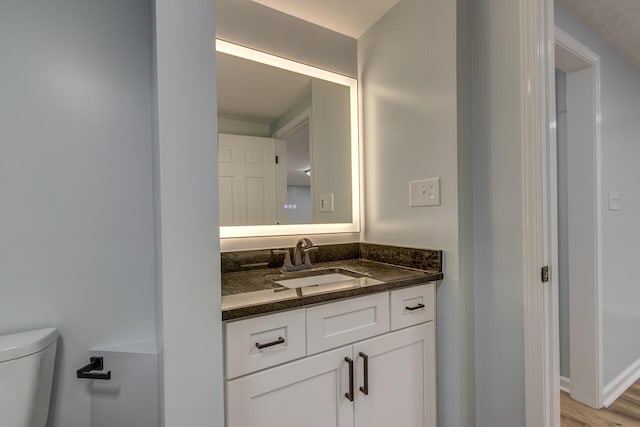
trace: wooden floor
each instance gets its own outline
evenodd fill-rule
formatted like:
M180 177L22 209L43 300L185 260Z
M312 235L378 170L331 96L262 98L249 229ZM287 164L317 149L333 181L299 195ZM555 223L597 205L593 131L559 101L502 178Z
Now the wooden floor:
M640 381L635 384L621 397L612 405L606 409L596 410L581 404L571 399L567 394L563 392L561 398L562 427L595 426L593 427L636 426L640 426Z

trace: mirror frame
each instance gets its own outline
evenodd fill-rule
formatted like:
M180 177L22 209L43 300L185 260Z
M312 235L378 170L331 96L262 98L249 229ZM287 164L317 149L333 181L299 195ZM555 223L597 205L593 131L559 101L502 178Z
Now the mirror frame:
M348 223L300 224L268 225L240 226L220 226L220 239L235 238L299 235L345 233L360 233L360 164L361 142L359 138L358 99L358 83L356 79L315 67L280 57L236 44L220 39L216 39L216 51L271 66L346 86L350 88L351 154L352 200L352 221Z

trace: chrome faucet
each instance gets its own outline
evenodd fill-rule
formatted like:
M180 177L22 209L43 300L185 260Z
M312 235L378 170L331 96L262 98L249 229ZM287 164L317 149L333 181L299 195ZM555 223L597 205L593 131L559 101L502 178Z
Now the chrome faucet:
M313 242L307 238L300 238L296 245L294 251L293 264L291 261L289 249L277 250L272 251L275 254L284 254L284 262L281 271L286 272L305 270L313 268L310 258L310 252L319 249L313 245Z
M319 248L313 246L313 242L307 238L300 238L297 243L294 252L294 269L296 266L298 270L307 269L312 268L312 264L310 258L310 252ZM303 260L303 253L304 255L304 263Z

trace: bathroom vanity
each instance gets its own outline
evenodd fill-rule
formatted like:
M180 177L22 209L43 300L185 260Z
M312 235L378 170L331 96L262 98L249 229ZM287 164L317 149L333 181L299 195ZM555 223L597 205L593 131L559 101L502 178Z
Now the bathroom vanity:
M277 267L223 273L223 312L225 339L225 371L227 427L346 426L386 427L394 425L436 427L436 390L435 295L436 281L442 279L441 252L365 244L319 247L317 258L331 259L331 254L358 256L352 259L337 259L313 264L310 270L282 275ZM277 264L283 258L278 251L264 250L225 254L229 258L245 258L246 265ZM222 266L242 268L242 262L226 262ZM288 289L286 280L295 285L302 283L302 287ZM315 279L322 284L304 286ZM423 269L406 267L422 263ZM324 277L336 277L338 281L332 282ZM251 262L261 257L270 261ZM335 249L355 245L356 249ZM406 265L392 264L388 261L400 262Z
M309 40L324 40L318 47L322 62L306 56L287 58L290 49L281 50L276 41L270 50L260 41L250 47L241 29L245 14L226 13L231 9L222 7L216 17L226 34L216 40L219 142L218 160L222 283L222 316L224 330L226 427L436 427L436 285L443 278L442 251L357 243L316 246L306 236L323 235L323 241L360 241L362 193L361 172L364 140L358 132L362 124L359 117L356 43L341 38L332 46L342 46L334 56L326 43L330 34L309 22L297 22L282 44L303 35ZM247 4L262 25L280 28L283 15ZM334 60L354 65L348 73L330 71ZM299 241L295 249L278 247L284 235ZM224 247L271 248L230 252ZM439 205L434 200L412 206Z

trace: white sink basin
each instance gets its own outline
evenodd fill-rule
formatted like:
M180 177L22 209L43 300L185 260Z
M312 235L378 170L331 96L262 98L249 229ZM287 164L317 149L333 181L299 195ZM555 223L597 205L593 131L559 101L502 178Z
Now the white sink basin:
M354 277L339 273L333 273L329 274L325 274L313 276L290 279L275 281L275 283L290 289L300 288L320 285L338 283L348 281L353 281Z

